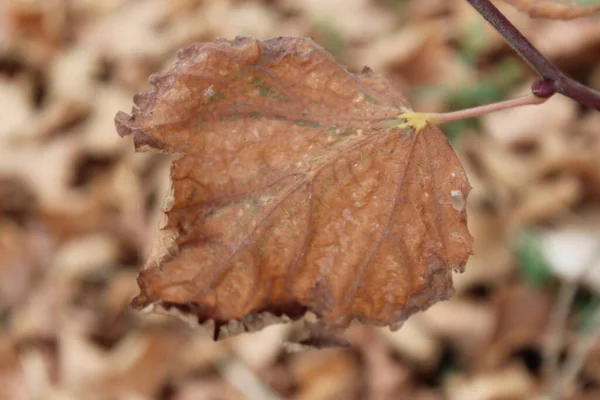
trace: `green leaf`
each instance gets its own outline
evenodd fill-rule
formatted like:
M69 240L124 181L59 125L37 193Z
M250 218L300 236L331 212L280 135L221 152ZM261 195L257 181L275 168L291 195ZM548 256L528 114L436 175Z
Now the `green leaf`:
M552 277L552 273L550 268L543 256L540 249L540 239L538 234L533 230L525 230L519 235L519 239L515 251L515 261L524 280L532 286L540 288L548 284Z
M574 313L574 321L577 332L584 334L590 334L595 328L595 323L596 315L600 306L600 297L597 295L591 292L583 290L579 290L575 298L573 307Z

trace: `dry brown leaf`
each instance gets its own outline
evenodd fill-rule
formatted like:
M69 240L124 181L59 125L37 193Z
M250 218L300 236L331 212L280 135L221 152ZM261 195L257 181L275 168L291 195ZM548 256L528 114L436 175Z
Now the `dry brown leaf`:
M485 347L488 351L480 353L483 368L489 367L493 368L507 363L520 351L529 349L539 351L548 325L552 304L550 296L546 293L534 291L522 284L514 284L500 290L495 301L496 325L490 341Z
M278 38L261 42L248 37L193 45L179 52L177 64L167 73L150 77L156 88L134 97L133 117L121 112L115 117L119 135L133 135L137 150L158 150L177 155L171 169L173 192L166 205L166 216L158 243L138 278L142 293L133 300L136 307L158 305L168 308L174 306L197 317L199 322L215 328L216 339L278 321L274 316L301 317L307 310L316 313L324 327L343 330L354 318L366 323L398 327L408 316L452 295L451 269L462 269L472 248L464 210L452 207L451 197L467 197L470 188L461 165L442 133L431 125L416 133L412 128L398 128L395 118L406 111L407 103L386 78L367 70L359 75L350 74L310 39Z
M12 307L19 305L26 298L35 282L36 277L44 264L43 262L49 255L52 247L49 238L44 233L34 229L27 231L17 229L9 224L0 223L0 312L5 312ZM0 181L0 193L3 185ZM0 219L5 217L0 214Z
M386 70L393 74L393 77L416 86L427 84L431 85L451 82L456 85L474 79L466 73L464 66L456 62L457 56L454 51L444 44L447 38L444 33L449 25L443 21L436 21L425 24L409 25L395 33L379 37L356 55L361 66L367 64L375 70L381 71ZM431 63L431 59L439 60L439 62Z
M593 348L591 349L590 354L587 358L583 367L583 372L585 376L589 376L592 380L596 382L600 382L600 342L597 341Z
M506 399L534 399L537 392L534 379L528 374L526 369L518 365L509 365L505 368L498 371L477 374L473 376L458 376L450 378L446 388L447 399L452 400L460 400L464 399L475 400Z
M25 400L31 398L31 393L28 387L26 379L18 351L14 345L11 336L3 332L0 336L0 384L2 388L0 392L0 400Z
M600 170L597 163L599 151L598 146L597 122L594 117L577 121L576 109L561 100L557 102L553 99L539 108L542 118L538 128L534 127L534 117L529 112L509 113L498 112L501 118L486 116L483 123L490 135L480 138L471 138L463 142L463 151L471 178L476 180L479 191L474 191L470 196L470 213L472 217L471 232L481 234L482 230L478 226L483 215L474 207L479 196L483 201L486 197L495 210L500 226L488 228L495 238L499 229L517 230L527 225L544 223L564 216L566 212L582 210L588 205L594 204L600 196ZM470 258L471 266L481 257L489 265L489 259L500 260L482 248L486 241L482 236L475 236L479 239L476 243L477 256ZM506 125L505 120L510 120L512 124Z
M173 397L173 400L196 400L200 399L205 400L221 400L225 399L230 400L245 400L248 398L222 380L205 378L206 379L197 379L184 382L181 387Z
M339 349L327 349L318 352L311 350L302 353L298 353L291 363L291 374L298 389L298 393L291 398L294 400L302 400L355 399L355 393L359 392L361 380L359 367L353 354L347 351Z
M533 18L561 19L565 20L588 16L600 10L600 2L596 1L582 0L504 0L521 10L527 13Z
M418 365L421 370L431 370L439 361L442 351L441 343L423 323L417 315L409 320L403 325L402 329L396 332L392 332L386 329L381 329L380 333L394 350L404 359Z
M351 1L341 0L330 0L326 1L316 0L295 1L293 0L283 0L281 3L283 9L287 12L300 13L307 20L313 23L323 23L331 26L334 30L339 32L341 36L350 40L368 40L376 37L383 36L393 27L394 21L393 15L372 2L368 0L355 0Z

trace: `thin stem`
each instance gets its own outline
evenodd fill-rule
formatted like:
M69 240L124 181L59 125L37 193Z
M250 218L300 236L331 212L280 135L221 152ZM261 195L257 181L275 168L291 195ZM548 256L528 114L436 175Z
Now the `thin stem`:
M545 81L551 84L555 91L564 95L586 106L600 110L600 93L569 78L544 56L489 0L467 0L474 9L485 19L503 36L506 41L540 76Z
M591 331L580 338L576 344L572 354L566 362L561 374L556 381L554 388L550 395L552 399L559 399L563 398L564 393L568 386L575 381L586 360L593 348L600 338L600 309L597 309L592 319L591 325L592 327Z
M561 281L558 297L555 302L549 325L548 333L549 333L548 341L544 349L544 355L546 376L550 383L557 381L557 374L560 351L564 341L567 319L573 303L578 286L576 282L572 280L565 279Z
M590 332L579 338L574 350L570 356L566 361L564 366L560 372L556 373L556 368L554 374L549 376L549 385L547 393L549 400L557 400L563 397L563 393L567 386L575 380L593 346L600 337L600 307L596 309L592 319ZM598 241L592 254L586 262L579 279L584 279L587 274L594 266L600 255L600 241ZM570 297L574 295L569 292L576 289L576 285L572 288L565 288L561 296ZM569 303L572 303L573 298L569 298Z
M489 104L452 112L440 113L426 113L427 121L437 125L464 119L481 116L491 112L528 105L537 105L545 102L548 98L542 98L529 93L528 95Z

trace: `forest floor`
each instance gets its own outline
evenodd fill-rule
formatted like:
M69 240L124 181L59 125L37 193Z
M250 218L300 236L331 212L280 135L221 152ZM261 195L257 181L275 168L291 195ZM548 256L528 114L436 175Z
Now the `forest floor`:
M466 400L534 399L553 390L569 399L600 399L600 311L600 114L557 95L543 105L505 111L441 127L459 154L474 188L468 200L469 227L476 247L464 274L455 274L456 296L410 318L399 331L354 325L346 332L353 348L291 351L282 344L294 334L295 325L278 325L216 343L173 318L136 314L128 305L137 292L136 276L145 259L168 187L168 159L157 153L134 154L131 139L118 137L113 122L117 110L130 110L133 94L148 89L147 76L172 65L177 49L190 43L247 35L264 38L286 35L312 37L353 72L366 65L392 79L419 111L450 111L525 94L536 75L464 0L236 0L106 0L12 0L0 4L0 400L190 399L363 399ZM537 20L499 1L498 6L549 59L576 79L600 90L600 15L569 21Z

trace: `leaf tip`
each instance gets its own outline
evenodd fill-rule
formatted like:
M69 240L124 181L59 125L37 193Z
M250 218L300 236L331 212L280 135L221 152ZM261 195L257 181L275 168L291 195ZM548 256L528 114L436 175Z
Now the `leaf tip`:
M145 308L149 305L150 305L152 301L146 296L144 294L140 293L132 299L130 303L130 307L136 311L139 311Z
M150 106L153 98L152 94L154 93L151 91L146 91L134 95L133 99L134 105L140 109L145 109L145 108Z
M116 129L118 134L122 137L127 136L131 134L133 130L132 124L133 120L133 117L126 113L122 111L118 111L114 119Z
M172 73L154 73L148 78L148 82L152 85L159 89L162 88L166 88L172 85L174 81L175 77Z

